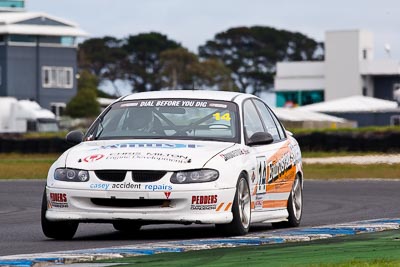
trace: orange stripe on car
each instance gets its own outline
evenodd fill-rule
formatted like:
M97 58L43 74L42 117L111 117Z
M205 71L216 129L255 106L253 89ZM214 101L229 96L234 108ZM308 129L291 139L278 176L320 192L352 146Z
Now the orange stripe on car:
M220 211L221 207L222 208L224 204L224 202L223 202L219 204L216 210L217 212Z
M286 208L287 206L287 200L265 200L267 201L263 201L263 208Z
M228 211L232 204L232 202L229 202L225 208L224 211Z

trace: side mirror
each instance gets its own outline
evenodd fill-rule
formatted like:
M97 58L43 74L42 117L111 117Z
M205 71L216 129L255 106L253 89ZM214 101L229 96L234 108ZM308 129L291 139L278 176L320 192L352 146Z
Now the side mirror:
M81 131L77 130L69 132L66 136L66 140L68 143L76 145L77 144L81 143L83 139L84 135Z
M251 146L256 145L264 145L272 143L274 140L271 134L270 133L262 132L255 132L250 138L247 144L247 145Z

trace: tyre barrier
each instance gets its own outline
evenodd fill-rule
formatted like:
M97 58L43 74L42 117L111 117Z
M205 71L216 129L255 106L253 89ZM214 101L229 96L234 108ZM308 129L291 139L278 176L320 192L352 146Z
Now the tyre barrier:
M357 151L361 152L365 151L370 152L400 152L400 132L390 132L385 132L329 132L327 133L315 132L304 134L295 134L294 136L299 143L302 151ZM20 137L0 137L0 153L59 153L63 152L72 146L66 142L64 138L55 137L49 138L30 138L24 139Z
M348 151L371 152L400 152L400 132L342 132L323 133L319 132L315 132L307 134L295 134L294 136L299 143L302 151Z
M0 153L24 153L28 154L37 153L62 153L72 146L66 142L64 138L31 138L27 139L11 138L0 138Z

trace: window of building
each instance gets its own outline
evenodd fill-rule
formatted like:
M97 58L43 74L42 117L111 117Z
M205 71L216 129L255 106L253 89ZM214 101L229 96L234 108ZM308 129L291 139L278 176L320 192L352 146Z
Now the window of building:
M30 35L9 35L9 41L15 43L36 43L37 39L36 36Z
M368 53L367 49L363 49L362 51L363 55L363 59L367 59L368 57Z
M276 106L279 107L293 107L307 105L324 101L324 91L322 90L312 90L310 91L293 91L277 92L276 95Z
M56 116L56 118L59 118L64 115L66 107L66 103L60 102L54 102L50 103L51 110Z
M24 0L4 0L0 1L0 7L3 8L24 8Z
M73 88L73 68L71 67L61 67L49 66L45 66L43 67L42 68L42 86L45 88L64 88L69 89Z
M69 46L74 46L75 44L75 39L74 37L66 36L41 36L39 39L39 43L42 45L50 45Z
M400 115L393 115L392 117L391 115L390 122L391 126L400 126Z
M0 85L2 85L2 68L0 65Z
M0 43L4 43L5 41L5 36L4 35L0 35Z

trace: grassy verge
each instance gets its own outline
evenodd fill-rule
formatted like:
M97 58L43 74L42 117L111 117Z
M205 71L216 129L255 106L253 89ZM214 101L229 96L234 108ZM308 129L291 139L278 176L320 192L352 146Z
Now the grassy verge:
M319 179L366 178L384 178L388 179L395 178L400 179L400 164L373 164L369 165L337 164L304 164L304 171L306 179ZM59 155L57 154L0 154L0 179L35 179L47 177L47 173L49 168ZM305 153L305 157L328 157L336 155L331 153L309 154ZM343 156L348 154L340 154ZM356 154L359 155L366 155L364 154Z
M361 178L375 178L396 179L400 178L400 164L371 164L367 165L345 164L303 164L304 173L306 179L337 179L350 178L354 179Z
M343 266L400 266L400 231L392 231L358 235L356 236L334 238L330 239L308 242L246 247L214 249L210 250L194 251L182 253L171 253L111 260L105 262L124 263L120 266L141 266L145 267L156 266L162 267L183 266L200 266L204 267L211 266L219 267L228 266L250 266L254 267L261 266Z
M0 154L0 179L31 179L46 178L49 169L52 163L56 160L59 155L55 154L16 154Z

